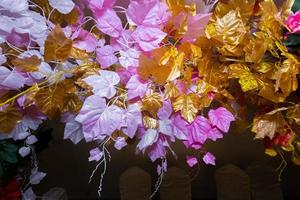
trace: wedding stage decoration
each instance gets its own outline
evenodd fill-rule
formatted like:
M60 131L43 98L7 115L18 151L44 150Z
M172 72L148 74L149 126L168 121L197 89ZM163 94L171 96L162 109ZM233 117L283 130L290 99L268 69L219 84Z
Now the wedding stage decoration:
M295 164L300 164L299 152L300 146L297 128L300 123L300 107L298 83L299 65L300 22L299 1L288 0L277 4L272 0L198 0L194 1L174 0L131 0L125 8L113 0L15 0L0 0L0 173L1 177L7 175L7 170L21 159L30 158L32 169L28 179L19 177L20 193L9 193L17 196L22 195L24 199L36 199L31 185L37 184L47 175L38 169L35 146L39 138L46 137L38 130L45 121L58 119L65 124L64 139L69 139L75 144L81 142L97 142L97 146L90 150L88 161L95 162L96 167L91 176L98 170L102 170L99 191L100 196L107 164L111 158L107 147L111 145L120 151L128 145L136 144L136 151L145 155L154 162L160 161L157 168L160 181L167 169L167 155L176 156L176 152L171 145L176 141L180 141L189 149L195 149L199 154L186 156L187 163L191 168L201 162L210 165L215 165L216 157L205 149L205 142L209 140L217 142L229 131L231 124L244 129L251 129L256 139L263 139L265 146L265 153L271 156L282 155L286 150ZM19 184L13 181L12 186Z

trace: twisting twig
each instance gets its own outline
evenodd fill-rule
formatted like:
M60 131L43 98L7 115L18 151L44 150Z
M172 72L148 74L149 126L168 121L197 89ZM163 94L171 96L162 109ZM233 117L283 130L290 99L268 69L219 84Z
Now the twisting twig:
M165 172L164 167L165 166L167 161L166 158L163 158L161 164L161 169L162 167L161 172L161 173L158 178L155 184L155 189L153 193L151 195L149 199L152 199L156 193L157 193L160 188L164 175Z
M278 154L279 154L282 160L279 166L276 170L277 171L279 171L278 178L279 181L281 181L281 177L283 172L285 169L287 165L287 163L284 157L284 156L280 150L278 150Z

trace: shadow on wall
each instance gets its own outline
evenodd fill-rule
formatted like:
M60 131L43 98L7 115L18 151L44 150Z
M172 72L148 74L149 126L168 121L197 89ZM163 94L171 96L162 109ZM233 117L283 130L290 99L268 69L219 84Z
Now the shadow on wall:
M53 134L53 140L49 143L49 148L45 150L39 155L40 169L47 173L46 178L38 185L34 189L38 194L42 194L54 187L60 187L65 188L70 199L76 199L97 198L97 193L101 171L96 172L93 182L88 184L89 177L96 164L88 162L89 150L96 147L96 144L81 142L76 146L68 140L63 140L63 125L53 122L48 126L55 127ZM264 151L261 141L257 140L253 140L253 134L248 131L242 132L230 131L223 139L213 143L208 143L206 146L208 150L215 154L217 161L217 166L200 166L199 170L195 169L190 169L185 162L185 155L194 153L192 152L187 152L186 148L180 143L175 143L172 147L177 154L178 158L176 160L173 156L169 155L168 160L168 167L175 166L187 172L193 180L191 186L193 198L198 199L213 199L217 197L216 185L214 177L215 171L225 165L231 163L245 170L253 162L260 161L276 168L281 161L264 155ZM156 163L152 163L147 157L141 154L135 155L135 149L136 145L129 145L121 151L116 150L112 148L109 149L112 158L108 166L107 172L104 179L103 194L103 199L112 199L120 197L119 184L120 175L126 170L131 167L136 166L144 170L150 174L153 187L157 177L156 170ZM299 196L299 188L300 168L290 163L289 167L282 173L282 182L283 192L286 196L293 197Z

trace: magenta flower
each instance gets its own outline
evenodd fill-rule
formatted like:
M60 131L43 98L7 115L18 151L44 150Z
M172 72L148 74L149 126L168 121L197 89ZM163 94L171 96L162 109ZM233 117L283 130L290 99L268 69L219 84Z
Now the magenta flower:
M300 33L300 11L297 11L297 12L289 16L286 22L286 24L293 34L294 33Z

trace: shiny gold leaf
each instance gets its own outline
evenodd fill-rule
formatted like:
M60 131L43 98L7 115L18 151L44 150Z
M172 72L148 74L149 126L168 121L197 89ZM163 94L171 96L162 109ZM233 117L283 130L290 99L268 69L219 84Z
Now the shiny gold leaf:
M263 138L267 136L271 139L274 137L275 133L280 131L279 129L283 128L286 123L281 113L276 113L272 115L268 114L258 116L254 118L253 123L252 132L256 133L255 139L256 138Z
M173 107L175 112L180 111L183 118L187 120L190 123L194 120L197 114L200 107L200 99L198 95L192 93L187 95L185 94L183 94L178 97L173 104Z
M260 62L262 63L259 63L253 66L253 67L257 72L265 74L265 73L270 72L273 66L269 63L265 62Z
M15 127L18 122L22 119L22 115L18 108L14 105L8 105L7 107L0 111L0 132L2 133L9 134Z
M144 55L141 55L139 59L139 66L137 69L139 75L144 79L150 79L155 82L159 84L163 84L167 81L171 81L175 79L180 76L181 71L183 62L184 55L185 54L181 53L178 54L171 51L175 51L166 47L162 47L153 51L151 57L148 57Z
M151 94L145 95L142 99L142 111L146 111L151 114L152 117L156 117L157 116L157 112L162 106L162 97L157 93L153 93Z
M261 12L260 11L261 17L258 27L261 30L268 33L270 35L271 35L277 39L280 40L282 39L282 28L281 24L277 18L279 12L275 3L273 0L264 0L259 3L260 8Z
M264 97L266 99L271 101L275 103L279 103L284 101L286 97L285 95L281 93L277 93L275 92L275 88L273 84L268 83L264 83L262 89L259 91L258 95Z
M240 16L239 12L235 10L231 10L231 11L226 14L226 15L222 17L217 19L213 25L215 26L213 27L209 27L207 30L207 34L209 38L213 38L217 40L223 44L223 45L220 49L221 53L225 55L241 55L242 53L241 48L237 48L238 45L243 41L244 37L247 32L247 30Z
M276 81L275 87L275 91L279 91L279 87L283 93L287 96L292 92L297 90L298 86L297 75L299 74L298 69L298 64L294 62L290 59L286 59L282 64L282 65L279 70L275 73Z
M175 98L179 95L179 90L175 84L171 82L167 82L169 83L165 84L164 88L165 86L165 88L164 92L165 96L166 99Z
M63 109L62 112L71 112L75 113L79 112L83 104L83 103L76 94L72 93L67 93L65 99L66 97L65 102L65 104Z
M248 62L260 62L265 54L268 48L268 44L269 45L265 36L264 33L260 32L256 32L258 33L255 33L254 37L249 40L251 41L247 41L247 43L245 47L244 46L245 56L245 61Z
M300 158L298 154L299 153L293 152L292 155L291 159L294 164L299 165L300 165Z
M54 23L52 24L58 24L62 25L62 24L66 23L70 25L75 24L78 20L79 14L80 14L76 7L69 13L67 14L63 14L58 11L53 9L50 5L48 0L34 0L32 1L40 7L38 8L33 7L32 9L36 11L41 13L39 14L46 15L46 17L49 17L50 21ZM43 12L42 12L40 8L44 9L43 10Z
M269 156L273 157L277 156L277 152L273 149L268 148L266 149L265 150L265 154L269 155Z
M73 59L78 59L82 60L87 61L89 57L88 53L84 50L79 49L75 47L74 46L71 50L70 57L75 58Z
M246 92L250 90L257 89L259 85L254 75L252 74L247 66L242 64L232 64L229 66L230 70L230 78L239 78L239 84L240 84L243 91Z
M253 13L256 0L227 0L223 1L219 1L216 7L214 12L216 16L221 17L225 15L232 10L236 10L240 12L241 16L244 21L247 21L249 18Z
M60 26L56 26L49 34L45 42L45 55L44 57L46 62L51 61L63 61L67 59L70 55L72 47L72 40L66 37Z
M52 86L42 88L37 91L34 97L37 107L51 119L52 118L57 114L61 112L72 111L78 111L78 107L80 106L79 100L75 98L72 94L74 94L76 89L73 84L71 80L67 79L63 81L56 84L50 85Z
M154 129L158 128L158 120L148 116L144 116L143 119L143 123L146 129L147 128Z
M297 105L290 108L287 113L287 118L294 120L296 124L300 125L300 106L298 103Z
M24 72L33 72L38 71L38 66L40 65L41 61L36 55L34 55L29 57L23 58L17 58L13 60L12 59L12 64L18 69Z

